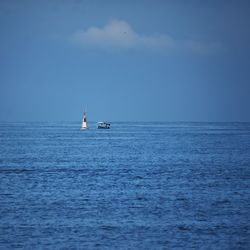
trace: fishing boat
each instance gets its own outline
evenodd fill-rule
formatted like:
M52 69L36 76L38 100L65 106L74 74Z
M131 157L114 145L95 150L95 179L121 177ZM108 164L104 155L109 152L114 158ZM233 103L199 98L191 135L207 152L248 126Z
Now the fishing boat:
M100 129L110 129L110 125L111 127L110 123L104 122L98 122L97 124L97 128Z
M87 113L83 112L82 124L81 129L87 129L88 127L87 121L86 114Z

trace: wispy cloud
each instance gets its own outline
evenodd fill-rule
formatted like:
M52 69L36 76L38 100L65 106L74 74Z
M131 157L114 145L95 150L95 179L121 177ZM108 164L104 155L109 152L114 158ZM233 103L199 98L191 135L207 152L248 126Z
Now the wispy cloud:
M86 30L79 31L72 35L71 40L81 46L86 47L111 48L132 48L149 49L172 50L186 50L195 52L200 53L210 53L218 50L222 46L218 43L204 43L194 40L178 40L166 34L146 36L137 33L126 21L118 20L112 20L103 27L100 28L96 27L91 27Z

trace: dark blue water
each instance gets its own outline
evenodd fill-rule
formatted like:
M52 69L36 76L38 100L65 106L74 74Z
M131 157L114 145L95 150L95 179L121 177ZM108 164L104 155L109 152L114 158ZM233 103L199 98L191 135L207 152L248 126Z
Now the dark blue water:
M0 123L0 249L7 249L218 249L250 249L250 123L113 123L111 130L96 130L94 124L90 124L90 129L86 131L79 131L80 123Z

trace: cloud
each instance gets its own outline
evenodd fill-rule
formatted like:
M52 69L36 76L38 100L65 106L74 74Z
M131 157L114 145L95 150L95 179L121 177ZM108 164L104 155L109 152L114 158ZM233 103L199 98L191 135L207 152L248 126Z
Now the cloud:
M112 20L103 27L101 28L95 27L91 27L86 30L79 31L72 35L71 39L74 43L78 44L83 47L113 48L128 48L149 49L172 50L186 50L195 52L200 53L208 53L212 52L216 50L221 46L217 43L206 44L193 40L177 40L167 34L146 36L136 33L133 29L127 22L119 20Z

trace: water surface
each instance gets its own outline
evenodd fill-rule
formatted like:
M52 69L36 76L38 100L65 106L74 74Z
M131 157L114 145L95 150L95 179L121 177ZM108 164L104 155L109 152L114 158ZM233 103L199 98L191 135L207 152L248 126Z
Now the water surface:
M83 131L79 129L80 123L0 123L0 249L213 249L249 249L250 195L250 123L112 123L112 130L97 130L92 122L89 130Z

